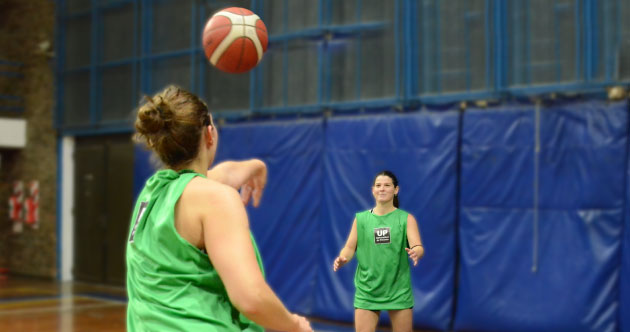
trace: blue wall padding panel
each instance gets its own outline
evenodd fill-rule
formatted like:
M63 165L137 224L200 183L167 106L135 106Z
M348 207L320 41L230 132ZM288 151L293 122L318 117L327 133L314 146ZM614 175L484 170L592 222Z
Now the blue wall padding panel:
M136 144L134 147L134 165L133 188L133 196L135 200L142 190L147 179L157 171L157 156L153 155L152 151L148 149L142 144Z
M427 255L412 271L415 301L414 314L414 326L447 330L452 314L455 253L456 163L459 112L447 112L433 113L424 112L415 114L376 116L335 117L327 121L323 179L324 192L321 227L321 253L318 257L318 273L314 315L349 322L353 320L354 274L356 266L355 260L336 273L332 271L332 263L347 239L355 213L375 206L370 188L375 174L385 169L393 171L399 179L401 208L413 214L418 220Z
M627 129L627 103L588 102L546 106L540 110L540 153L535 156L535 106L488 110L470 110L465 113L462 127L461 180L459 289L455 330L504 331L615 331L618 327L620 261L624 215L623 197L625 188ZM538 161L538 227L534 228L535 161ZM537 271L531 271L535 261Z
M626 164L627 120L627 107L625 102L608 105L602 102L583 102L585 103L561 105L541 111L541 165L540 182L543 186L540 192L540 208L575 209L594 208L619 209L624 207L625 173L621 173Z
M271 286L290 309L305 314L310 314L312 307L316 267L314 263L319 255L320 238L319 229L320 212L322 196L322 163L323 131L322 120L310 120L306 121L277 122L253 124L239 124L223 126L220 131L217 162L228 159L235 160L258 158L264 161L268 168L268 182L259 208L248 208L250 226L259 245L265 266L267 279Z
M619 312L620 326L620 332L630 332L630 155L628 155L626 160L627 160L625 203L625 220L623 236L623 244L621 270L620 299L620 308Z
M462 166L460 171L461 175L461 203L462 207L473 206L515 208L528 208L532 206L533 144L534 118L532 110L520 108L505 109L479 112L472 110L465 112L462 131L463 139L461 150ZM506 168L512 171L505 172Z

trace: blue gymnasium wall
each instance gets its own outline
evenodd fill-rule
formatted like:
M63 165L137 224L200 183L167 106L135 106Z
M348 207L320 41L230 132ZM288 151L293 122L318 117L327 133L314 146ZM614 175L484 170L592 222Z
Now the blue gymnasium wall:
M150 151L144 146L140 144L135 144L134 149L134 161L133 192L134 202L142 190L144 186L146 181L157 169L157 164L152 163L152 158L155 158Z
M287 306L304 314L308 314L312 311L316 269L316 261L319 254L320 229L319 224L322 197L321 193L323 180L322 165L323 129L321 120L298 121L234 125L223 126L220 132L217 162L227 159L240 160L251 158L258 158L266 162L268 169L268 182L259 208L248 208L250 226L259 246L264 263L267 281Z
M630 331L630 230L630 212L624 207L630 198L630 168L627 152L627 103L585 102L541 106L538 112L540 152L536 154L536 107L531 105L453 112L422 112L409 114L338 117L328 119L238 124L222 126L217 161L261 157L269 166L269 180L260 209L249 208L251 226L263 254L269 282L289 308L304 314L342 321L352 321L353 280L355 261L333 274L331 264L347 237L354 213L372 206L370 187L373 174L388 167L398 175L401 186L401 206L417 217L428 254L412 272L415 299L414 326L445 330L453 320L455 330L502 331L626 331ZM150 174L147 151L136 150L136 190ZM459 225L456 221L456 195L460 195ZM534 202L538 205L538 223L535 231ZM461 170L457 175L457 153L461 153ZM463 114L460 143L459 118Z
M508 331L616 331L618 324L620 265L624 216L627 131L627 107L626 102L612 105L600 101L544 106L540 108L539 126L540 150L536 152L536 108L532 105L489 110L472 110L465 112L462 132L461 199L459 241L461 250L458 306L455 323L455 330Z
M620 305L619 317L620 319L620 331L625 332L630 332L630 152L627 157L626 187L625 200L626 205L625 212L625 222L623 234L622 270L621 274Z

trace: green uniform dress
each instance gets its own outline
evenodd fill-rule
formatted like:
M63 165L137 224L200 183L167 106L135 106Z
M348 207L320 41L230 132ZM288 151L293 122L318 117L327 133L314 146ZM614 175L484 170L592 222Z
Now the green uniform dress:
M185 187L194 177L203 175L189 171L160 170L149 179L137 200L131 222L126 252L128 304L127 315L127 328L128 332L141 331L263 331L263 329L240 314L230 301L224 285L206 253L197 248L181 237L175 228L174 219L175 206ZM261 271L262 263L256 244L252 236L252 241Z
M355 308L370 310L389 310L408 309L413 307L414 301L411 284L409 260L405 249L407 245L407 221L408 213L399 208L387 214L379 217L368 210L356 214L357 226L357 243L356 256L358 263L354 279L356 291L354 301Z

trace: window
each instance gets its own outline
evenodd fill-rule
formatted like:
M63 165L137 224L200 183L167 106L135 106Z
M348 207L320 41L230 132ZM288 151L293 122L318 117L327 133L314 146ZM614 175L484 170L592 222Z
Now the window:
M203 97L217 117L267 114L414 107L421 103L491 98L500 98L506 94L533 91L537 93L563 90L580 91L630 81L630 23L623 19L630 11L629 1L609 0L448 0L347 0L341 1L319 0L104 0L96 1L66 0L59 10L58 71L58 126L63 130L131 130L134 109L144 94L153 94L169 84L177 84ZM201 45L202 31L211 14L225 7L248 7L262 18L268 29L269 45L260 65L247 74L226 74L208 64Z

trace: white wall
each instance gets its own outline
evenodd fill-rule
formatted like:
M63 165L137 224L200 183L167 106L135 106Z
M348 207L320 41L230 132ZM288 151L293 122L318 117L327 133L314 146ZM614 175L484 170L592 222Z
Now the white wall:
M62 142L62 202L61 239L62 243L61 250L61 281L69 281L73 280L72 272L74 257L74 217L73 213L74 195L74 158L75 142L74 137L63 137Z
M26 119L20 119L0 118L0 147L11 148L21 148L25 147L26 143Z

